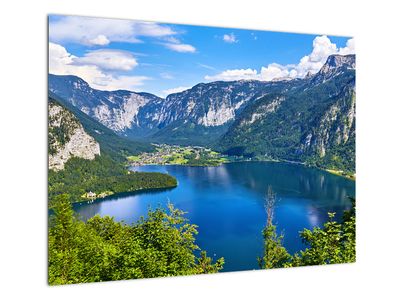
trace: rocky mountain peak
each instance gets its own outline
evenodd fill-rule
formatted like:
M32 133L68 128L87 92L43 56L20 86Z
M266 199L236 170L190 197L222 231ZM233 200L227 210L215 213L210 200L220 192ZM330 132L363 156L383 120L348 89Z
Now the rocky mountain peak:
M325 63L320 70L320 71L315 74L311 82L314 84L320 84L342 73L349 71L354 71L356 67L356 62L354 54L346 55L342 55L337 54L333 55L330 55L327 59Z
M351 69L355 69L356 64L355 60L355 56L356 55L353 54L349 55L331 55L328 57L326 62L319 72L320 73L325 73L325 74L330 72L333 70L341 68Z
M308 71L305 77L304 78L304 79L308 79L312 78L314 74L310 71Z

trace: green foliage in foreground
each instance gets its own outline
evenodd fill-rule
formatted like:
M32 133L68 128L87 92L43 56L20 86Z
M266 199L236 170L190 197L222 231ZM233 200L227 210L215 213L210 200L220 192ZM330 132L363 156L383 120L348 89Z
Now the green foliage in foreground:
M222 269L224 262L223 258L218 259L214 264L203 250L198 257L195 253L201 251L195 243L196 225L190 224L183 216L183 212L169 205L169 212L162 209L150 210L146 219L142 217L139 221L131 225L120 222L116 222L113 218L96 216L86 222L80 221L75 217L67 195L58 195L54 210L55 214L50 221L49 236L49 284L53 285L116 280L211 273L215 273Z
M279 268L285 267L286 264L290 262L291 257L290 255L282 244L283 234L279 235L276 232L276 225L270 225L265 227L263 231L264 245L264 254L262 258L258 258L259 266L264 269Z
M257 259L260 267L265 269L278 268L284 267L284 266L291 258L290 254L287 251L282 245L283 235L278 235L276 232L276 227L277 226L273 225L274 209L276 201L276 194L273 192L271 187L269 185L268 189L268 193L265 199L265 207L267 215L267 224L263 230L264 246L264 253L263 257Z
M269 211L267 224L263 231L264 241L264 253L262 258L258 258L259 264L261 268L267 269L287 267L348 263L355 262L356 258L356 243L355 220L355 201L353 198L353 207L350 211L345 211L342 222L337 222L333 220L335 213L328 213L330 220L324 224L323 228L316 227L311 230L305 228L300 234L301 238L309 247L302 251L291 256L287 251L282 244L283 235L276 234L276 227L272 223L271 210Z
M68 193L71 197L71 202L77 202L85 199L81 197L90 191L98 194L105 193L113 193L132 192L145 189L173 188L177 186L177 182L175 178L167 174L152 172L131 172L125 169L125 166L116 162L106 155L101 155L92 160L87 160L80 158L71 158L65 165L63 170L57 171L49 170L48 179L49 206L53 206L57 195Z
M356 237L355 212L354 199L353 201L353 208L350 210L345 212L343 218L342 222L337 222L333 220L335 213L328 213L330 220L324 224L323 228L319 228L317 227L312 230L304 229L300 234L303 240L309 247L305 250L297 254L295 254L291 262L287 265L288 267L295 266L320 265L330 264L347 263L356 262Z

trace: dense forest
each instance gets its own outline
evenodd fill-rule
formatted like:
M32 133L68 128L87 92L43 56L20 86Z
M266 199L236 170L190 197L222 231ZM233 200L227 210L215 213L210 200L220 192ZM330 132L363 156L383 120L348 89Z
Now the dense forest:
M152 172L134 172L127 170L124 165L115 161L106 154L97 157L93 160L88 160L74 157L67 161L64 169L59 171L49 170L48 177L48 184L49 206L52 207L58 195L66 193L71 196L71 202L79 202L87 199L86 195L90 192L105 196L117 193L128 192L133 192L145 189L151 189L172 188L177 186L177 182L175 178L167 174Z

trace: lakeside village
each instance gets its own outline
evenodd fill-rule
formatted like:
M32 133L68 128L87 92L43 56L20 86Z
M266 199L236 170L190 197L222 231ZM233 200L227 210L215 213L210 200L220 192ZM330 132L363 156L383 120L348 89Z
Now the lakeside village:
M198 146L183 146L163 144L153 144L157 149L153 152L148 152L135 156L131 156L127 157L130 166L157 165L174 165L197 166L218 166L224 163L236 161L251 161L252 159L248 158L227 156L212 150L209 148ZM104 198L113 194L111 191L107 191L97 194L91 191L90 191L81 196L82 197L92 203L95 199ZM329 169L325 169L327 172L350 179L355 180L355 174L347 174L342 171ZM280 160L283 162L299 164L305 165L305 163L293 162L294 161ZM268 161L279 162L279 160L267 159L263 160ZM261 160L257 158L253 160Z
M229 161L228 156L219 153L211 150L211 149L199 146L182 146L162 144L153 144L156 148L156 152L145 153L135 156L129 156L128 158L129 164L133 166L154 165L176 165L199 166L218 166Z
M156 148L156 152L145 153L135 156L129 156L128 161L131 166L156 165L175 165L198 166L218 166L224 163L239 161L258 161L281 162L299 164L311 167L317 167L314 165L310 165L306 163L286 160L280 160L267 157L260 157L248 158L224 155L205 147L199 146L183 146L163 144L153 144ZM355 180L356 174L350 174L341 170L335 170L326 168L325 171L336 175L345 177L352 180Z

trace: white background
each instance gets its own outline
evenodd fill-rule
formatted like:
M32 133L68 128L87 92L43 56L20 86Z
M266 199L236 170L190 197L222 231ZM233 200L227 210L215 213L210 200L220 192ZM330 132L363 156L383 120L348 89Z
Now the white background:
M400 181L399 170L399 89L400 85L399 70L399 10L395 5L396 1L374 1L373 5L365 1L285 1L216 1L177 1L173 0L157 1L146 0L136 1L87 1L79 0L17 1L1 1L0 70L0 137L1 199L0 210L0 298L5 299L73 299L89 298L104 299L124 298L195 299L233 298L242 299L264 298L329 299L347 298L398 299L399 267L399 194ZM357 70L357 263L348 265L247 272L174 278L127 281L57 287L48 287L46 283L47 262L46 243L47 226L46 191L46 145L47 13L68 14L123 18L177 23L352 36L356 37Z

